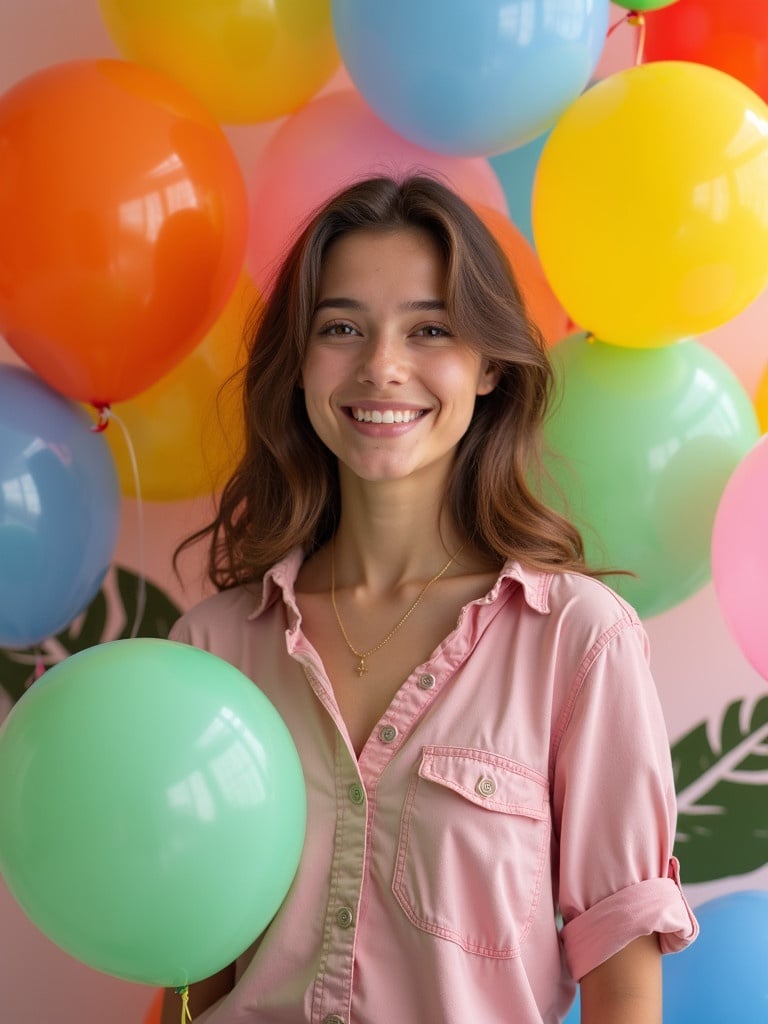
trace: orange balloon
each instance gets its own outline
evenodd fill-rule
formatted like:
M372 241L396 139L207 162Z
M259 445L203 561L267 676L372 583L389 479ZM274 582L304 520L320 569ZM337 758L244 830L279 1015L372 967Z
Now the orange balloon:
M523 234L508 217L496 210L481 204L471 203L473 208L500 245L511 265L525 302L530 317L536 324L549 346L560 340L568 333L570 319L550 287L535 251Z
M156 994L145 1016L143 1024L161 1024L162 1011L164 991L160 990Z
M137 396L115 408L133 449L137 465L141 497L157 501L184 500L211 493L219 488L234 468L242 449L243 427L240 389L234 384L227 386L227 382L245 362L244 326L248 315L258 301L258 292L250 278L243 273L234 292L217 321L200 344L168 374ZM114 458L123 495L137 496L137 489L133 466L125 436L118 423L111 423L105 434Z
M768 366L766 366L759 380L754 399L754 404L761 433L764 434L768 431Z
M204 107L175 82L149 69L118 60L83 60L54 66L27 77L0 98L0 330L17 353L51 386L73 399L106 404L134 396L167 372L199 342L224 307L244 263L248 201L240 168L225 134Z

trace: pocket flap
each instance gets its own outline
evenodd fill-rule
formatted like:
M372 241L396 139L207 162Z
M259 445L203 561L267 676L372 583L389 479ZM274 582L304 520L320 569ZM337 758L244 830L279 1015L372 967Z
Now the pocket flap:
M423 755L419 770L419 777L452 789L477 805L498 812L523 815L541 820L549 818L549 788L547 778L519 762L487 751L460 747L428 746L423 748Z

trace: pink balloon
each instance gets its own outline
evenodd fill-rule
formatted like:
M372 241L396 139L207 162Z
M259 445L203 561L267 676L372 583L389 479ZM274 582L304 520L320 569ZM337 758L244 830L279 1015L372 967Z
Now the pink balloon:
M746 658L763 678L768 680L768 520L768 435L765 435L741 461L727 483L719 504L712 533L712 572L716 595L726 625Z
M465 198L507 213L504 191L489 162L483 158L460 158L433 153L400 137L374 114L355 90L345 89L316 98L286 120L267 144L249 183L250 205L250 224L247 262L250 273L263 292L267 289L270 276L287 250L303 220L335 192L358 179L375 174L400 174L419 170L435 174Z

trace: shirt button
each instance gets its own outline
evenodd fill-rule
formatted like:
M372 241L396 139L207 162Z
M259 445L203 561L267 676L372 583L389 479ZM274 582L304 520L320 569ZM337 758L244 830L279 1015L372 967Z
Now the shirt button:
M354 918L352 910L348 907L341 907L336 913L335 917L337 925L343 929L347 929L352 926Z
M323 1024L345 1024L343 1018L335 1014L331 1014L326 1016L323 1020Z
M419 678L418 683L419 687L425 690L428 690L434 687L436 680L434 675L430 673L424 673Z
M385 743L390 743L398 736L398 730L392 725L382 726L379 735L381 741Z
M483 797L489 797L494 795L497 787L495 781L491 778L486 776L479 779L476 786L476 792Z
M351 802L357 805L359 805L363 803L365 799L365 792L362 785L358 783L352 783L348 789L348 795Z

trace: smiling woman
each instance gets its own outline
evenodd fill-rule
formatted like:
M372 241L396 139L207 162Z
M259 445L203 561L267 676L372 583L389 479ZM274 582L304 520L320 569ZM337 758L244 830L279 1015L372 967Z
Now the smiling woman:
M477 396L491 392L496 376L485 359L453 330L445 304L445 268L443 255L429 233L419 228L381 232L362 230L343 237L329 248L322 270L317 307L312 322L302 376L307 412L316 434L337 457L342 480L393 480L407 477L407 486L425 493L443 493L458 444L470 423Z
M543 339L528 317L512 268L479 217L449 189L426 177L364 180L339 194L317 213L294 245L256 322L244 382L246 454L222 495L216 518L194 538L209 541L209 576L220 592L183 616L172 635L232 661L269 695L294 736L307 780L308 839L293 887L265 933L231 968L190 991L200 1024L233 1024L237 1020L347 1024L389 1016L406 1024L471 1020L553 1024L563 1019L580 980L585 1023L659 1024L661 953L683 948L697 933L672 856L675 810L667 735L648 665L647 639L636 614L586 566L579 532L531 491L552 376ZM178 1009L169 995L163 1020L174 1021Z

